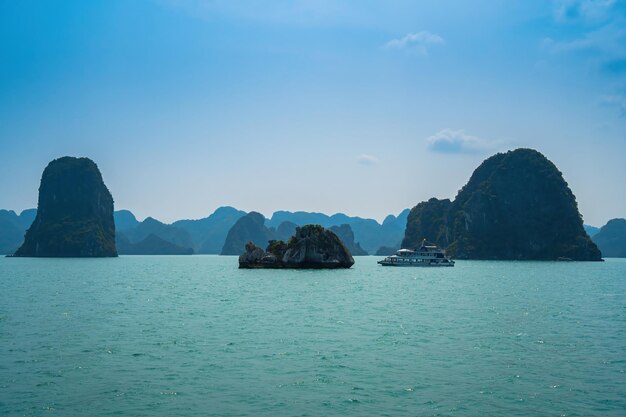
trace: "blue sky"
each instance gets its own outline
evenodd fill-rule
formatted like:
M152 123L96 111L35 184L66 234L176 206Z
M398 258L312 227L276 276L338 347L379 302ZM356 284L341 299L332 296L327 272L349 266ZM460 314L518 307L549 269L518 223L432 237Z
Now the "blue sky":
M119 208L132 209L140 218L150 215L165 221L204 217L223 204L270 215L275 209L338 212L380 219L431 197L452 198L482 160L496 152L525 146L540 150L560 168L577 198L586 223L602 226L609 218L626 216L626 47L626 2L617 0L499 1L332 1L122 0L58 1L0 0L0 207L17 210L35 206L40 175L49 160L64 155L87 156L97 162Z

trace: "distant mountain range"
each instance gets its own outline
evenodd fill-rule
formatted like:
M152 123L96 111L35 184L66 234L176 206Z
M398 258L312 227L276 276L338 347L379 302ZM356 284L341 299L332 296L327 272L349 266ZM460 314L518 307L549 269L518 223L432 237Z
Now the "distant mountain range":
M195 220L178 220L169 225L150 217L140 222L131 211L125 210L114 211L118 254L222 254L228 233L238 220L246 216L246 212L230 207L221 207L207 217ZM286 240L295 233L295 227L307 224L319 224L336 232L354 255L384 255L391 254L399 248L405 231L407 219L410 209L405 209L398 216L388 215L381 224L372 219L353 217L340 213L330 216L322 213L277 211L268 219L261 215L263 227L272 230L276 233L259 240L259 236L250 236L259 246L263 246L271 238ZM10 210L0 210L0 254L13 254L23 242L25 233L35 219L37 213L37 209L27 209L18 214ZM614 219L602 228L584 225L585 230L600 249L604 256L626 256L626 232L618 227L626 220ZM241 253L240 247L225 252ZM351 232L353 236L353 241L346 241ZM351 230L344 229L341 225L349 225ZM603 234L598 235L602 229L606 229Z
M266 221L266 226L271 227L278 227L283 221L288 221L300 226L307 224L318 224L326 228L346 224L350 226L354 234L355 241L369 254L373 254L382 246L394 247L398 246L404 236L407 220L410 210L405 208L398 216L388 215L383 221L382 225L375 220L356 217L351 217L341 213L330 216L320 213L278 211L274 213L270 219Z
M150 217L140 222L130 210L120 210L113 212L116 229L116 240L119 254L219 254L223 252L227 236L235 224L248 213L231 207L221 207L207 217L195 220L180 220L167 224ZM382 224L372 219L353 217L340 213L330 216L322 213L277 211L268 219L259 214L255 217L258 224L272 231L268 237L286 240L295 233L295 228L307 224L319 224L326 228L337 227L338 234L353 238L353 242L346 242L347 246L357 254L374 254L382 247L398 247L403 237L409 210L405 209L398 216L392 215L387 216ZM32 223L37 213L36 209L25 210L19 215L12 211L0 210L0 254L12 254L22 244L25 232ZM243 246L229 251L239 254ZM261 241L254 241L260 246L265 244ZM341 225L350 225L349 230Z
M584 224L586 225L583 225L584 229L590 237L592 237L600 231L600 228L588 225Z
M271 241L280 241L287 242L296 234L296 230L299 225L288 220L283 220L277 227L267 226L268 222L261 213L251 212L240 218L233 226L228 233L221 254L224 255L240 255L244 253L247 242L252 242L257 246L266 249ZM341 225L330 226L329 230L336 234L350 252L351 255L358 256L363 256L368 254L355 239L353 231L350 225L345 223ZM306 216L300 216L293 219L300 221L306 221ZM307 224L320 224L318 223L304 223ZM290 216L283 216L284 219ZM319 216L317 220L322 220Z
M197 220L180 220L173 223L172 226L183 230L187 232L192 240L195 253L206 254L217 254L221 252L226 236L231 228L246 212L230 207L220 207L208 217Z
M605 225L595 234L591 237L599 248L605 257L626 257L626 219L621 218L617 218L611 220Z
M614 219L600 229L583 224L575 198L557 167L537 150L517 149L489 157L476 169L454 200L433 198L395 215L388 215L381 224L372 219L352 217L339 213L330 216L322 213L277 211L269 219L256 212L247 213L232 207L221 207L206 218L180 220L167 224L150 217L140 222L129 210L114 211L113 200L95 163L87 158L61 157L50 162L43 173L38 196L39 210L29 209L17 215L14 211L0 210L0 253L17 256L106 257L121 254L209 254L240 255L251 241L270 252L281 245L290 245L290 238L306 225L318 225L343 242L342 247L355 255L389 254L401 247L414 248L427 239L446 249L451 256L462 259L547 259L601 260L600 246L608 258L626 256L626 219Z
M351 217L341 213L330 216L322 213L277 211L268 219L258 213L252 216L256 221L257 232L250 234L249 224L246 233L239 229L240 236L223 252L228 234L236 223L249 213L230 207L221 207L207 217L195 220L178 220L169 225L150 217L140 222L130 210L114 211L118 254L216 254L225 253L238 255L247 241L252 240L258 245L264 247L270 239L288 240L295 232L295 228L307 224L319 224L336 232L354 255L387 255L397 250L404 235L409 209L402 211L398 216L388 215L381 224L374 220L357 217ZM25 233L35 219L37 213L37 209L26 209L19 214L9 210L0 210L0 254L13 254L23 242ZM614 219L601 228L585 225L584 228L606 257L626 257L626 219Z
M29 209L22 211L18 216L14 211L0 210L0 254L13 254L20 246L23 242L25 233L35 219L37 211L36 209Z
M252 242L262 248L266 248L270 240L279 239L275 229L265 226L265 219L262 214L255 212L250 212L238 220L229 231L220 254L225 255L241 255L245 250L245 246L247 242Z
M185 248L163 239L154 234L150 234L140 241L136 243L131 243L125 235L121 232L116 234L116 244L118 253L130 255L153 255L157 254L162 255L190 255L194 253L192 248Z

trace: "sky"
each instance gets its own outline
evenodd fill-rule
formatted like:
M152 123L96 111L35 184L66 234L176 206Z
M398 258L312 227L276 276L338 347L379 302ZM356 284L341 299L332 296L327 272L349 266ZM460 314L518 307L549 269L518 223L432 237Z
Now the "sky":
M576 197L585 223L600 226L613 217L626 217L626 0L458 0L421 1L249 0L66 0L62 1L0 0L0 207L17 211L36 206L40 175L50 160L65 155L90 157L97 163L119 209L131 209L140 219L149 216L168 222L183 218L202 218L224 204L269 215L276 210L338 212L381 220L432 197L453 198L481 162L494 153L522 147L538 149L558 166Z

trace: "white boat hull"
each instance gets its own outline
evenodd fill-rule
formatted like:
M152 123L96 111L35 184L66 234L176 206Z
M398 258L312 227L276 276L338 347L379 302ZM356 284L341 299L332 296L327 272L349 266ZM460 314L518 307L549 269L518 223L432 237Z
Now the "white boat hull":
M430 244L424 239L420 248L418 249L399 249L395 254L378 261L378 264L385 266L412 267L453 267L455 263L453 260L445 256L445 251L438 248L436 245Z
M379 264L383 266L404 267L454 267L454 261L443 263L416 262L392 262L378 261L378 265Z

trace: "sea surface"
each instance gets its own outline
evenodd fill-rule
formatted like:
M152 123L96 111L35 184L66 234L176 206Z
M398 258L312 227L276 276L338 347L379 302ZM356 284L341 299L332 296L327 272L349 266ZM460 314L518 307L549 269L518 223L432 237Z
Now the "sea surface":
M626 260L613 259L603 263L458 261L454 268L387 268L376 265L377 257L358 257L353 269L332 271L238 270L236 257L204 256L125 256L115 259L46 259L0 258L0 416L537 416L626 416Z

